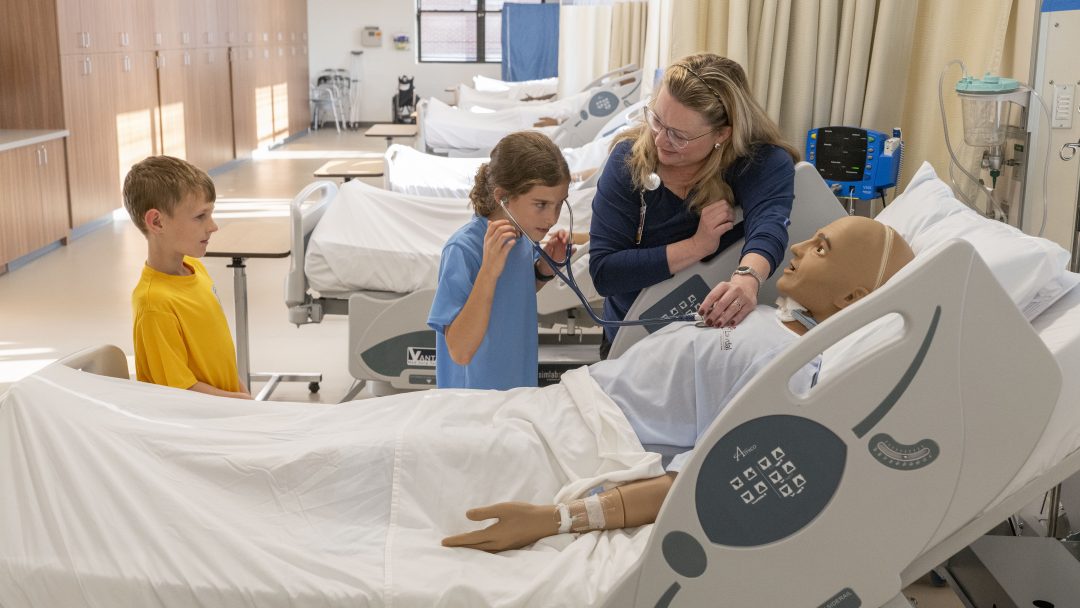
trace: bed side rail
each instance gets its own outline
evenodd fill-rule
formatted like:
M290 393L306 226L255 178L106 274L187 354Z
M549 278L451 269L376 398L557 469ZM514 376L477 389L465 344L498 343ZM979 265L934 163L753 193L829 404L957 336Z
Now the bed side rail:
M61 365L78 370L99 375L117 378L126 380L130 378L127 357L119 347L112 345L103 345L84 349L58 360L53 364Z
M699 305L710 290L719 282L728 280L739 263L744 240L740 239L709 261L697 263L666 280L642 291L628 311L626 319L651 318L661 317L672 306L686 305L686 310ZM813 166L801 161L795 167L795 196L788 231L790 245L808 239L820 228L845 215L845 211ZM620 327L608 357L615 358L649 334L649 330L640 326ZM778 269L761 287L758 297L759 304L773 305L778 296L775 285L784 267L790 262L792 254L789 249ZM663 326L650 326L653 331Z
M584 91L596 87L602 86L611 80L616 78L636 71L640 71L636 63L629 63L599 76L581 89Z
M321 306L308 295L308 283L305 271L305 261L306 249L310 236L338 191L337 185L329 181L316 181L307 186L290 202L290 236L291 242L289 271L285 283L285 299L290 322L298 325L310 322L320 322L322 314ZM317 194L316 198L308 206L304 205Z
M915 260L881 289L810 330L750 381L699 439L695 452L678 476L660 512L639 566L617 588L608 606L704 605L721 594L731 606L884 606L901 593L901 572L938 540L971 521L1009 484L1040 438L1061 392L1061 371L1055 359L969 244L955 239ZM856 364L835 372L805 395L792 394L788 382L794 373L830 346L881 317L896 313L904 320L903 331L875 344Z

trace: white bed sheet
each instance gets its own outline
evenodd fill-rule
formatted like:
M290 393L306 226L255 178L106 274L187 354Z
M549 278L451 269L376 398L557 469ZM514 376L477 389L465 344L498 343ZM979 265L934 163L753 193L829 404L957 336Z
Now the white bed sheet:
M0 401L0 603L6 606L469 606L583 606L595 604L643 550L650 528L553 537L528 549L498 554L440 547L441 537L481 526L464 518L467 508L511 499L549 504L602 484L662 475L659 455L644 452L626 419L582 368L568 373L559 386L509 391L426 391L333 406L229 400L51 366L15 385Z
M540 131L551 137L558 127L534 127L535 122L546 117L562 120L579 111L589 100L592 92L583 92L567 98L550 103L532 104L486 113L476 113L452 107L436 98L429 98L427 108L423 116L424 123L422 127L426 144L436 150L450 149L489 150L495 146L501 138L512 132L526 130Z
M473 78L475 90L489 92L502 92L516 98L528 96L539 97L557 93L558 83L557 77L522 81L504 81L476 74Z
M342 186L310 237L305 262L305 270L311 291L318 295L341 294L359 290L368 290L407 293L436 285L439 261L443 245L455 231L469 221L473 214L466 199L449 199L408 195L377 188L355 179ZM569 202L574 211L575 230L580 233L588 233L592 212L591 204L595 187L570 192ZM587 272L587 255L582 255L573 266ZM568 224L568 214L564 211L557 226L565 228Z

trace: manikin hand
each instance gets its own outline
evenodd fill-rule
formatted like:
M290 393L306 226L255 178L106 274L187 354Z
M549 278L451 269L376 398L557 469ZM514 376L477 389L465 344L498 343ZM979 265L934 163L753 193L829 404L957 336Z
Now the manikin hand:
M697 230L692 239L696 246L699 259L715 253L719 245L720 238L734 226L735 214L732 206L727 200L720 200L708 204L702 209Z
M484 241L483 257L480 272L489 273L494 278L498 278L503 270L508 254L513 247L519 234L508 220L496 220L489 222Z
M443 538L442 545L446 547L466 547L491 552L522 548L542 538L559 533L557 510L551 505L542 506L521 502L507 502L468 510L465 516L471 521L483 521L489 519L499 519L496 523L480 530Z

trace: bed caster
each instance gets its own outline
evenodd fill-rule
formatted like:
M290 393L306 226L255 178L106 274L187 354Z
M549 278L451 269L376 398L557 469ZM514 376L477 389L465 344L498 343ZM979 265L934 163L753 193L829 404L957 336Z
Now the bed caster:
M312 382L308 383L308 388L310 393L316 393L320 390L320 386L319 382Z

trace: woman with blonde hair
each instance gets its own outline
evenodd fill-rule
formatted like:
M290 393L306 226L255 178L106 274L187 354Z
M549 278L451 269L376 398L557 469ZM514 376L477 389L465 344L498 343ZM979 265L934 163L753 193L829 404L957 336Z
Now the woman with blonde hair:
M605 297L604 318L621 320L641 290L659 282L745 237L740 264L730 279L715 286L703 302L700 312L709 326L736 326L755 307L760 286L782 262L788 239L787 228L794 195L794 163L800 159L797 151L783 140L778 128L752 97L744 70L737 62L712 54L693 54L668 66L654 101L645 110L642 124L618 136L605 165L594 200L590 240L590 272L598 292ZM606 328L603 356L615 335L616 328ZM735 206L742 207L744 223L735 226Z

